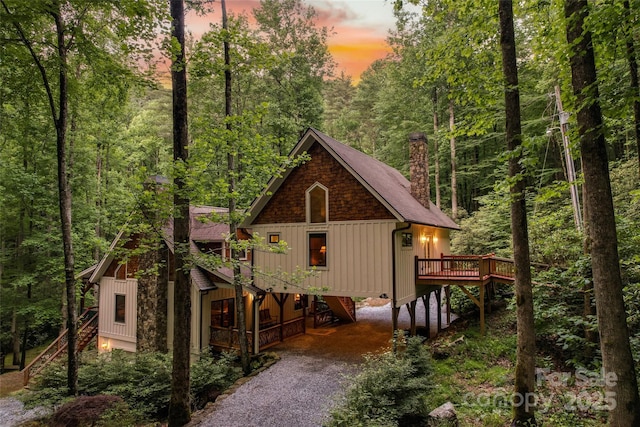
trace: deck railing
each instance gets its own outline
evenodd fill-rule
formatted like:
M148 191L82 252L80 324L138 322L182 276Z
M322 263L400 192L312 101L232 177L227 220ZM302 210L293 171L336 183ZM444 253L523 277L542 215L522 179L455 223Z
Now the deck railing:
M513 261L508 259L495 257L492 253L488 255L475 256L463 255L443 255L438 259L421 259L416 256L415 261L416 277L422 277L424 278L435 277L454 280L475 279L483 280L487 279L491 276L498 276L502 278L515 278L515 269Z
M300 317L260 330L258 338L259 350L261 351L282 341L288 338L304 333L305 329L305 319ZM212 326L210 328L210 345L221 348L230 349L239 349L239 332L237 328L227 328ZM254 333L251 331L247 331L247 335L249 343L249 347L253 349L253 339Z
M68 329L65 329L56 340L55 340L28 365L23 370L23 382L26 386L30 379L41 372L47 365L67 352L68 340ZM82 351L98 333L98 314L97 307L90 307L83 312L78 318L77 343L77 351Z

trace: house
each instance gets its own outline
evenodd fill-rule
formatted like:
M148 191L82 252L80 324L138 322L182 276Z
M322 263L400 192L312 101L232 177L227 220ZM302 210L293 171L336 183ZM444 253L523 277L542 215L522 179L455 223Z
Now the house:
M394 320L403 304L413 313L416 302L442 286L417 284L416 258L433 258L449 253L449 231L459 227L429 200L425 138L419 136L411 141L411 183L396 170L314 129L309 129L290 153L294 157L306 152L311 159L272 179L261 196L255 199L240 230L241 237L262 236L269 245L285 241L289 249L285 254L260 249L246 255L244 296L247 309L247 327L252 351L258 352L289 337L305 332L307 314L313 314L316 326L336 316L355 322L355 306L351 297L389 297L393 303ZM99 284L99 318L98 345L101 350L119 348L130 351L171 348L173 326L172 223L163 230L160 247L155 251L135 254L141 236L125 236L121 233L114 241L111 249L94 270L88 282ZM231 269L223 267L212 268L197 262L191 271L192 290L191 351L196 354L211 345L217 348L234 348L237 344L237 308ZM213 214L225 215L223 208L191 207L191 250L193 255L212 252L229 257L229 249L225 240L229 230L228 225L204 220ZM296 282L286 280L297 270L315 270L315 274ZM320 295L326 304L322 306L310 301L309 294ZM118 256L117 244L129 250L129 257ZM154 273L143 274L148 269Z
M410 181L395 169L310 127L291 152L292 158L308 152L310 160L271 179L262 195L254 200L242 225L272 244L285 241L290 249L285 255L261 251L254 254L254 287L268 289L271 295L296 295L293 304L306 289L312 289L323 297L333 311L346 317L352 306L349 302L352 297L387 297L392 299L394 330L399 309L405 304L414 320L416 300L428 297L432 291L441 289L441 285L422 284L418 281L417 258L439 258L450 253L449 231L459 229L458 225L429 200L429 187L426 140L423 134L412 134L410 140ZM294 271L299 268L314 269L320 274L306 278L298 288L267 280L270 276L259 272Z
M173 328L173 244L172 240L173 230L171 221L162 231L158 246L153 250L139 250L143 236L138 234L126 235L121 231L113 241L110 249L93 271L88 281L99 286L98 351L108 351L115 348L130 351L152 350L165 351L172 348ZM223 260L230 257L230 248L227 240L229 225L210 220L212 214L226 215L227 209L193 205L190 209L191 243L191 253L195 256L196 264L191 270L191 353L196 354L209 347L213 340L221 347L232 348L237 341L237 332L233 334L237 319L232 269L227 266L208 267L197 255L210 253L221 255ZM272 296L265 304L266 292L247 283L243 290L247 312L247 328L253 351L257 352L283 339L282 331L270 332L270 338L264 336L269 328L274 329L278 318L278 305ZM285 334L293 335L304 332L302 312L299 308L297 318L296 327L289 326ZM243 274L250 278L251 253L247 252L240 258L245 264ZM253 341L253 333L262 328L262 338ZM239 238L245 239L249 237L244 230L238 230Z

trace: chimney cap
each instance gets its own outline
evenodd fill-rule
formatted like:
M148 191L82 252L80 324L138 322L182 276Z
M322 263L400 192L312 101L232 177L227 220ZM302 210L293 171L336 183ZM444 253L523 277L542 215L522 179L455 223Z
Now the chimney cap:
M410 142L425 141L426 141L426 136L424 132L413 132L409 134L409 138Z

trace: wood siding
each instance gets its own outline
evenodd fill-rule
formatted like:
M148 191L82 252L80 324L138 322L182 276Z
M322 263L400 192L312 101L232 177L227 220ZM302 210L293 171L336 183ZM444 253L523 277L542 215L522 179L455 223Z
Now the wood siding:
M325 225L287 224L257 225L252 228L254 232L266 237L270 233L279 233L281 240L286 241L290 249L287 254L274 254L263 252L255 252L255 265L259 266L266 273L272 273L278 270L291 273L300 268L308 271L308 252L307 241L309 232L327 232L327 268L319 268L316 277L307 278L301 285L291 284L285 289L281 282L269 280L259 273L255 275L256 285L264 289L272 288L274 292L299 293L308 293L307 288L328 287L327 295L346 296L377 297L384 292L391 296L392 279L391 232L397 226L395 221L331 222Z
M103 345L106 345L106 349L118 348L129 351L135 351L137 319L136 307L137 299L137 279L116 280L112 277L103 277L100 282L100 296L99 305L100 309L99 324L99 335L102 339L99 343L99 348L103 350ZM115 304L116 294L121 295L125 295L125 323L115 322Z
M425 257L426 254L433 258L439 258L442 253L449 254L450 250L449 245L449 230L418 225L412 225L411 229L396 233L397 265L396 273L397 277L396 287L397 305L400 306L414 300L422 295L416 294L415 257ZM407 233L411 232L413 236L412 241L413 243L411 248L402 247L402 233ZM422 236L429 239L423 241ZM437 242L433 240L437 238Z
M328 189L329 207L328 221L377 220L395 218L376 198L330 155L317 141L308 151L311 160L294 169L271 198L264 208L253 222L252 226L254 230L257 224L296 223L306 222L306 192L314 183L318 182Z
M191 285L191 336L190 340L191 344L191 354L199 354L202 347L201 340L201 316L200 293L196 286ZM168 323L167 332L168 334L167 341L169 349L173 350L174 318L174 281L169 281L168 302ZM204 343L204 348L207 348L207 343ZM206 337L202 337L204 341Z

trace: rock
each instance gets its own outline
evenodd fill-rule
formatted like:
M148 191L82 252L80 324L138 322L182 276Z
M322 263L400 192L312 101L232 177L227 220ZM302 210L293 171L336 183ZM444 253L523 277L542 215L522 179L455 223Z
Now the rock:
M454 406L451 402L447 402L430 412L428 417L428 421L427 425L430 427L457 427L458 425L457 415Z

